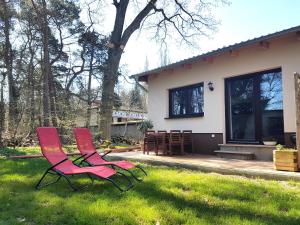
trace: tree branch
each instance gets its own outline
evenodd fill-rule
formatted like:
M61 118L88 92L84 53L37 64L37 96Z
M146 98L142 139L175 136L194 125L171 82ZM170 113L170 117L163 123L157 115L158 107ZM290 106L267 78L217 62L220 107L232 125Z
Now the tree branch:
M120 44L121 45L125 46L127 43L130 37L133 33L135 31L140 28L141 23L145 17L149 14L152 9L154 9L155 3L158 1L156 0L151 0L145 7L135 18L131 23L126 29L123 34L121 39Z

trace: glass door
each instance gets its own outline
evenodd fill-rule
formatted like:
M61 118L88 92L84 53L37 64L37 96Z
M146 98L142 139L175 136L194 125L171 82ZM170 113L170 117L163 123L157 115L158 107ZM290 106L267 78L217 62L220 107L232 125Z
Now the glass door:
M230 123L229 124L230 134L229 139L234 141L245 142L255 142L255 117L254 113L255 111L254 106L255 108L254 95L254 85L253 78L239 78L241 79L232 80L228 85L228 94L229 100L228 104L229 110L230 115L229 116Z
M226 98L226 132L227 142L236 143L242 143L257 144L262 143L263 137L274 137L281 143L283 143L283 115L282 90L281 69L267 71L231 78L225 80Z

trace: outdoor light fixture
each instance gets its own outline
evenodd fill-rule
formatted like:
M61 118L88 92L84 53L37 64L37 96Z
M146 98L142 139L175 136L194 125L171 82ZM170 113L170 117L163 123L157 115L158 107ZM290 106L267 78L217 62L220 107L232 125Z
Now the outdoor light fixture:
M212 91L214 90L213 84L210 80L207 85L208 85L209 90Z

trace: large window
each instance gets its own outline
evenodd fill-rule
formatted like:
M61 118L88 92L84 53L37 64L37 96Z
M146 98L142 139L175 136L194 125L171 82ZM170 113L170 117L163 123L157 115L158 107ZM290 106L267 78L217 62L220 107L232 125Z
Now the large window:
M203 116L203 83L199 83L199 84L192 85L178 88L172 89L169 90L169 117L171 118L186 117L190 117Z
M264 71L252 74L245 75L226 79L226 100L227 134L227 141L234 143L254 143L252 144L262 143L263 139L273 137L280 143L284 143L283 105L282 84L282 78L281 69L276 69L274 70Z

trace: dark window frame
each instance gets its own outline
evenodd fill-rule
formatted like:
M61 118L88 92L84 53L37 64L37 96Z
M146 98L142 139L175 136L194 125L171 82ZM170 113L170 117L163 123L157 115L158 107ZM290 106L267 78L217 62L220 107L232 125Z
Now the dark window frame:
M200 82L200 83L185 86L169 89L169 118L184 118L203 117L204 115L203 109L204 101L204 82ZM202 97L203 99L202 112L198 113L190 113L190 109L191 110L189 106L190 106L191 98L188 93L188 90L195 88L198 87L202 88ZM186 114L173 115L172 112L173 112L172 107L173 107L172 98L172 93L175 91L180 91L184 91L184 105L186 106L187 112Z
M225 78L224 83L225 81L225 88L224 92L225 96L225 106L226 138L226 143L241 144L262 144L261 138L263 137L261 128L262 124L262 117L261 119L262 111L260 101L260 91L259 86L260 84L259 77L263 75L264 74L276 72L280 72L282 76L282 80L283 79L282 68L280 67L278 68L268 70L264 70L257 72ZM249 78L253 78L253 82L254 82L253 86L254 88L253 93L256 97L253 97L253 102L255 122L255 140L235 140L231 139L230 134L230 120L231 122L230 115L230 108L229 106L230 102L228 94L229 94L229 88L230 82L242 79L246 79ZM284 144L284 139L280 141ZM284 112L284 109L282 109L282 112ZM283 95L283 91L282 89L282 93Z

